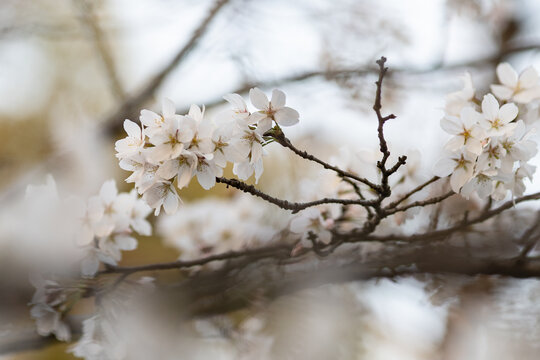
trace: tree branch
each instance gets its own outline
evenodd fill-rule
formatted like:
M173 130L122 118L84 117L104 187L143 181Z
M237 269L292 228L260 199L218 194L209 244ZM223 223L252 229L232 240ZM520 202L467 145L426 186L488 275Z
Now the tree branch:
M149 100L171 71L177 67L197 45L200 40L207 31L209 26L216 17L225 4L230 0L216 0L210 9L207 15L193 32L188 41L178 52L172 60L160 71L136 94L130 97L121 105L119 109L105 120L108 133L114 133L125 118L136 118L138 115L138 109L142 107Z
M253 186L245 183L236 179L229 179L221 177L216 177L216 182L222 183L258 197L283 209L290 210L294 213L296 213L307 208L319 205L332 203L346 205L355 205L368 206L373 204L374 202L369 200L355 199L322 198L322 199L303 203L287 201L273 197L257 189Z

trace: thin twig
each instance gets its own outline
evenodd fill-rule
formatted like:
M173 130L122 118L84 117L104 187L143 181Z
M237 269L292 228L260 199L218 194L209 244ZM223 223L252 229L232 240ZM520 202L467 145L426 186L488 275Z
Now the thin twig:
M401 203L406 200L411 196L420 191L432 183L433 183L441 178L437 176L434 176L434 177L430 179L422 184L411 190L407 193L397 200L387 205L386 208L390 209L396 207Z
M108 125L107 132L114 133L118 126L117 124L121 122L126 118L132 118L137 115L134 110L141 107L152 97L156 90L163 82L172 70L176 68L196 46L220 11L230 0L216 0L210 9L207 15L193 32L185 45L180 49L172 60L160 71L136 94L127 99L114 114L113 114L105 121Z
M387 214L393 214L399 212L405 211L411 208L430 205L438 203L445 200L446 199L455 194L453 191L450 191L445 194L440 196L435 197L425 200L420 201L416 201L405 206L385 209Z
M355 205L368 206L373 204L375 202L370 200L354 199L325 198L313 201L301 203L299 202L291 202L273 197L257 189L253 186L236 179L231 179L220 177L216 177L216 182L222 183L258 197L283 209L290 210L294 213L296 213L307 208L324 204L333 204L331 203L346 205Z
M358 176L349 172L343 170L335 166L329 164L304 151L300 150L294 146L288 138L284 135L282 131L278 130L278 131L273 132L272 136L278 143L284 147L289 149L299 156L307 160L315 162L321 165L326 169L331 170L337 173L340 177L353 179L368 186L374 190L379 191L379 186L364 178Z

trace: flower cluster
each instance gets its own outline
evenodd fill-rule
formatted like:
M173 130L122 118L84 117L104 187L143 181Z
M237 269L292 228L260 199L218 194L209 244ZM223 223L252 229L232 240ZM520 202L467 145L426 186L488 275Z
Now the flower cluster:
M81 271L84 276L93 276L97 271L101 261L114 266L122 259L121 251L135 249L138 241L132 236L136 233L147 236L151 235L152 229L146 218L152 210L134 191L127 193L119 193L114 180L108 180L102 186L98 195L90 197L86 200L75 196L61 197L58 193L54 179L49 175L46 184L37 186L31 185L27 188L25 201L21 205L21 209L15 209L14 217L25 219L19 224L13 224L18 230L22 242L25 237L38 237L47 241L36 249L49 261L32 264L32 271L58 273L73 266L81 267ZM60 259L69 259L68 263L57 261Z
M177 248L181 252L180 260L192 260L215 254L238 250L268 243L278 235L278 230L284 227L288 220L288 214L285 214L286 218L271 217L265 203L253 197L241 195L229 200L207 199L184 205L175 215L162 218L157 225L157 230L164 238L166 243Z
M37 332L42 336L47 336L53 333L59 341L69 341L71 337L71 332L69 327L62 319L63 314L67 309L67 305L66 301L69 296L58 282L51 280L46 280L39 275L35 275L30 278L31 283L36 289L30 305L32 305L30 314L36 321Z
M441 127L453 136L444 147L450 154L436 163L434 170L435 174L442 177L450 175L450 183L453 191L467 197L475 193L481 198L491 197L496 200L504 199L509 191L514 196L523 194L525 188L523 182L525 178L531 179L535 168L527 162L537 153L537 144L529 139L532 131L521 118L527 113L527 107L532 101L540 99L540 91L539 76L533 68L528 68L520 76L508 63L502 63L497 68L497 75L502 85L491 85L492 92L485 95L481 101L475 97L475 90L469 73L465 77L465 85L462 90L448 95L445 108L445 115L441 120Z
M109 180L103 184L98 195L89 198L87 202L77 200L73 202L73 209L78 218L80 226L76 240L78 245L87 251L82 263L82 273L86 276L92 276L97 272L100 262L115 266L121 259L121 251L127 251L136 249L137 241L133 236L134 232L146 236L151 235L152 229L150 224L146 219L151 210L147 204L139 198L135 190L128 193L118 193L115 180Z
M219 115L214 122L206 116L203 108L192 105L187 115L177 115L173 101L165 99L162 104L162 113L158 114L148 110L142 110L140 117L141 126L129 120L125 120L124 127L128 136L116 142L116 149L121 168L133 172L125 181L135 184L137 190L158 215L162 206L167 215L176 212L180 202L176 188L181 189L189 184L192 178L196 176L200 185L205 189L210 189L215 185L216 177L221 176L227 163L233 163L233 172L241 179L246 180L254 174L257 181L263 170L263 147L266 143L264 134L272 128L274 122L279 125L290 126L298 122L299 115L297 111L285 106L285 93L274 89L270 101L260 89L254 88L250 92L250 100L257 111L250 112L244 99L239 94L229 94L224 97L231 105L233 109Z

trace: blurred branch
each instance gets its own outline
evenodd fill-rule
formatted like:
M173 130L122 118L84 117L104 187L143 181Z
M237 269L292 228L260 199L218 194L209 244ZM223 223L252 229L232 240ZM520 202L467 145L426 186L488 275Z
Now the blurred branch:
M107 132L114 134L122 123L125 118L131 118L133 119L138 117L138 110L150 99L172 70L176 68L197 45L200 40L207 31L209 26L216 17L225 4L230 0L216 0L210 9L207 15L193 32L185 45L181 48L170 62L153 77L150 80L138 93L129 97L112 115L108 117L105 123L107 127Z
M80 10L80 18L82 23L88 30L93 40L93 42L100 56L111 91L116 100L121 101L125 98L125 92L118 76L109 46L108 46L104 35L100 27L94 11L94 4L86 0L73 0L75 4Z
M278 87L315 78L322 78L331 81L338 79L361 77L369 75L374 75L378 73L378 67L370 66L362 66L362 67L342 69L328 69L308 71L296 74L288 75L270 80L250 81L228 92L231 93L246 94L250 89L255 87L266 88ZM510 46L503 49L499 52L482 58L450 64L438 63L432 66L423 68L393 67L388 75L390 77L398 75L407 76L413 76L424 75L437 72L456 71L464 68L479 67L490 64L496 64L506 57L521 52L533 50L540 50L540 42L530 42L532 43ZM219 105L224 103L222 97L203 102L207 108ZM189 105L178 109L179 114L187 113L189 109ZM118 128L120 130L123 119L116 119Z

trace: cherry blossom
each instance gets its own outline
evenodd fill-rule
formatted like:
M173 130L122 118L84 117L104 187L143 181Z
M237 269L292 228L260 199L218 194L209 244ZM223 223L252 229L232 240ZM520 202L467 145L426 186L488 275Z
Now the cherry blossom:
M489 136L497 136L504 135L510 132L515 128L516 124L511 122L515 119L518 113L518 109L516 105L512 103L505 104L499 108L499 103L492 94L486 94L482 102L482 111L485 118L480 120L480 123L484 128Z
M478 125L482 118L481 114L477 112L472 108L467 106L462 109L459 117L446 116L441 119L441 127L447 132L455 136L449 140L445 147L446 148L452 151L458 150L464 146L466 150L478 155L482 152L482 142L486 136L486 133L483 128Z
M297 111L289 107L285 107L286 96L282 91L275 89L273 91L271 100L269 101L267 96L258 88L254 88L250 90L250 99L252 103L259 111L252 114L251 117L258 123L262 133L268 130L272 127L272 120L283 126L292 126L299 122L299 115Z
M491 85L491 89L495 95L501 100L512 100L518 103L527 103L540 98L540 87L538 74L534 68L530 67L524 70L519 76L510 64L506 63L502 63L498 65L496 70L498 78L502 85Z

